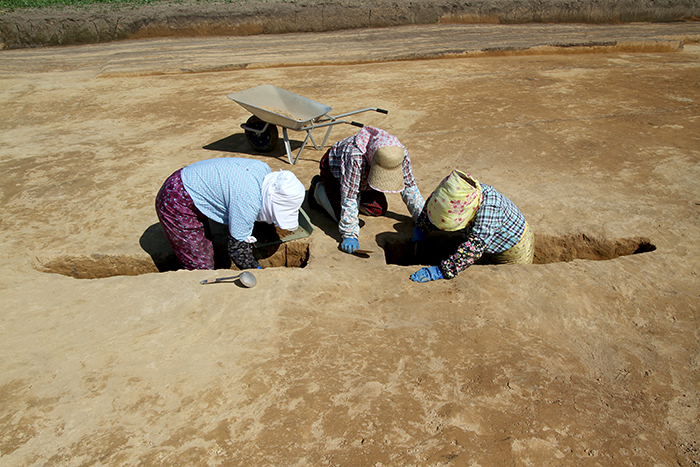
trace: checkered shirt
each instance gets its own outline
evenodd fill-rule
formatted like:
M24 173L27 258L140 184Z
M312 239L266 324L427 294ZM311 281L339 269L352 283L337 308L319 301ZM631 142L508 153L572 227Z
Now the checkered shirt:
M339 222L339 229L343 238L353 237L359 238L358 203L360 192L371 189L368 180L372 158L377 148L385 146L396 146L404 149L404 157L402 165L405 189L401 192L402 199L415 220L422 210L424 202L413 175L408 151L404 145L399 142L398 138L380 129L365 126L357 134L344 139L334 144L329 151L328 156L329 165L332 175L340 181L341 209L341 218Z

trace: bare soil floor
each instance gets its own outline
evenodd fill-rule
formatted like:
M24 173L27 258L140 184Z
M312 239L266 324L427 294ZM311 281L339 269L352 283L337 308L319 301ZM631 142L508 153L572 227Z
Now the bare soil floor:
M698 22L661 26L645 38L647 24L611 31L592 26L411 26L389 29L239 38L159 39L77 47L11 50L0 53L0 346L0 463L4 466L618 466L691 466L700 464L700 54ZM295 165L289 164L281 142L271 154L258 154L249 147L240 126L251 114L225 96L261 84L272 84L332 107L335 114L375 106L390 113L365 112L351 119L393 132L409 149L419 187L426 197L449 171L458 167L509 196L521 209L536 233L538 264L523 266L474 266L453 280L416 285L408 278L420 265L438 259L442 238L432 238L417 258L408 245L413 225L398 195L390 196L388 217L362 219L360 246L372 252L361 258L338 252L338 230L324 214L304 204L315 230L311 236L259 254L266 268L256 272L257 286L246 290L237 283L201 285L200 281L233 274L229 271L164 271L173 260L154 213L154 197L164 179L181 166L213 157L251 157L294 172L308 187L324 151L307 146ZM334 126L327 145L358 130L347 124ZM290 132L292 147L298 149L305 132Z

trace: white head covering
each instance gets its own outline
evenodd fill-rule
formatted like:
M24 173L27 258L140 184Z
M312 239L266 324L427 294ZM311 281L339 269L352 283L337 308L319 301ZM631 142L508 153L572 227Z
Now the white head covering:
M262 185L262 208L257 218L258 221L262 221L271 224L275 224L282 229L290 231L295 231L298 227L298 222L299 210L304 199L305 193L305 189L303 185L292 172L281 170L277 172L271 172L264 177Z

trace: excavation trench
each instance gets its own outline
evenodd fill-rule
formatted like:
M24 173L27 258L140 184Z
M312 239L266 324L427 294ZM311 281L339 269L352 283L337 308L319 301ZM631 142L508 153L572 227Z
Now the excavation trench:
M130 276L183 269L168 245L157 254L152 253L150 257L139 255L88 254L55 256L36 259L35 268L42 272L60 274L80 279L92 279L123 275ZM580 233L564 236L536 235L534 264L541 264L572 261L576 259L591 260L609 260L624 256L655 251L656 247L648 238L640 237L613 239L596 239ZM378 238L379 245L384 250L386 263L405 266L418 265L437 265L439 261L454 253L461 240L454 234L437 232L431 234L419 247L403 236L387 234ZM310 244L302 239L254 248L254 255L263 268L276 267L302 268L308 265L310 254ZM234 269L221 243L215 241L216 269ZM488 265L488 259L479 263Z
M61 274L79 279L96 279L115 276L134 276L156 272L174 271L183 268L172 252L162 256L158 262L145 255L84 254L80 255L68 255L37 258L34 266L38 271L57 274ZM306 266L309 260L309 244L301 241L295 241L254 249L253 254L263 268L277 267L302 268ZM238 269L229 262L217 253L215 260L217 269Z
M656 246L652 244L648 238L638 237L614 239L597 239L581 234L574 234L563 236L535 235L535 247L534 264L541 264L572 261L576 259L593 260L609 260L624 256L648 252L656 250ZM434 232L418 245L404 238L392 238L388 236L379 240L385 253L386 263L406 266L415 265L436 265L442 260L455 253L458 246L464 241L458 234L441 232ZM486 255L476 264L489 264L489 259Z
M56 273L80 279L92 279L116 276L130 276L184 269L171 250L170 254L162 254L157 261L145 255L90 254L70 255L37 258L34 266L37 270L47 273ZM263 268L276 267L302 268L307 265L309 257L309 244L301 241L293 241L254 249L254 255ZM215 250L216 254L215 261L217 269L237 269L225 255L225 249L222 254Z
M159 224L154 224L145 231L140 240L140 245L146 254L93 254L59 255L35 258L34 268L42 272L60 274L80 279L92 279L116 276L132 276L150 273L171 271L184 269L183 265L178 261ZM304 239L282 242L277 231L257 222L253 234L258 240L252 254L263 268L278 267L301 268L307 266L309 259L309 243ZM238 269L231 261L227 252L228 235L226 226L211 221L208 227L208 236L213 242L215 269Z

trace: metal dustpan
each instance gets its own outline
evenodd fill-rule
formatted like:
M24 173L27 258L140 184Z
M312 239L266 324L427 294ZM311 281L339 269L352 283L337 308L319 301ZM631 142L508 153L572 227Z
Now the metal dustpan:
M257 248L268 246L308 237L313 233L314 228L304 210L300 208L299 211L299 227L293 232L277 240L265 242L257 242L253 245Z

